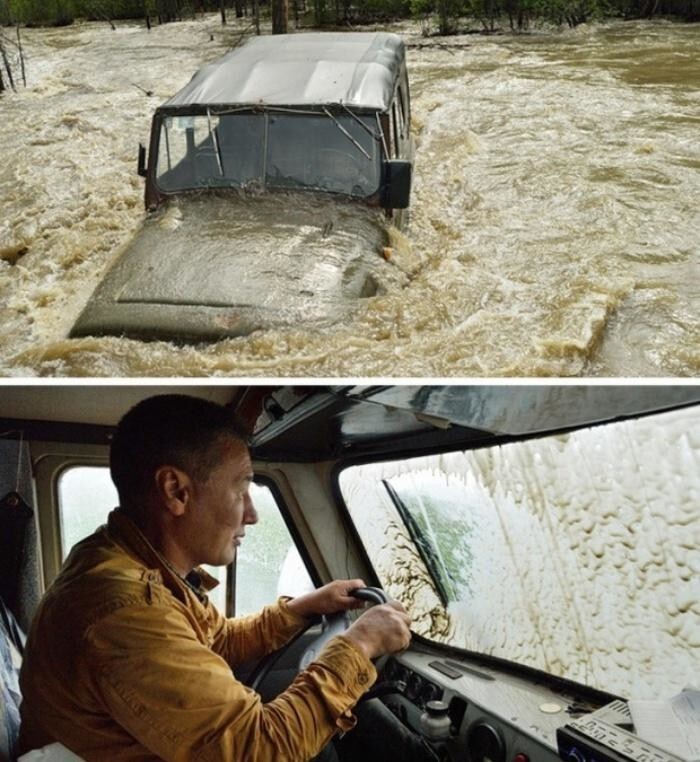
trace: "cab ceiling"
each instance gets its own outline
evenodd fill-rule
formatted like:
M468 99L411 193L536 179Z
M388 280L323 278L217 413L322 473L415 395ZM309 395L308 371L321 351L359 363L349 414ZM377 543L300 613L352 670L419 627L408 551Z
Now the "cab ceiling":
M68 386L43 384L27 386L1 386L0 391L0 435L38 440L73 442L106 443L113 428L126 411L142 400L152 395L176 393L189 394L225 404L232 400L235 390L229 386L115 385Z

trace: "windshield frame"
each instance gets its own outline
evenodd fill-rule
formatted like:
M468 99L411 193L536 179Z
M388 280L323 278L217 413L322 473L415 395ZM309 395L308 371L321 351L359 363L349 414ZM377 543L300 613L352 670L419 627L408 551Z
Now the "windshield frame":
M256 192L291 192L318 193L376 206L381 196L384 180L383 164L387 159L387 145L381 122L382 114L374 109L350 108L343 104L321 104L316 107L282 106L263 106L259 104L194 105L160 108L154 114L151 139L149 182L159 202L168 198L201 193L227 191L238 193L252 190ZM206 119L211 128L211 118L236 114L260 115L266 119L264 127L261 176L259 181L238 185L233 184L207 185L170 189L163 187L159 182L158 168L163 139L168 146L169 139L166 120L170 118L198 117ZM309 116L331 120L340 133L344 133L350 153L356 153L364 161L368 161L375 165L377 184L368 194L360 195L313 185L275 185L269 183L268 172L270 117L275 115ZM338 118L351 119L358 123L377 145L374 161L340 123ZM215 140L217 152L217 162L221 159L219 141ZM363 120L369 117L373 124L373 129Z

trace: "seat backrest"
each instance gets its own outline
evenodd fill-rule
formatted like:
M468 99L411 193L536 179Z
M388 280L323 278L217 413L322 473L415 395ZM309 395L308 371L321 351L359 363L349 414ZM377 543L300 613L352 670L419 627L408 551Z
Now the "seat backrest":
M4 600L0 596L0 626L10 640L21 656L23 657L26 640L26 636L19 625L13 613L5 604Z
M26 638L11 612L0 598L0 762L8 762L14 758L14 748L17 741L20 725L20 716L19 709L21 698L19 683L19 674L24 646Z
M14 749L19 734L20 722L19 706L21 701L21 697L19 685L19 672L21 664L21 655L4 627L0 627L0 761L5 762L14 759Z

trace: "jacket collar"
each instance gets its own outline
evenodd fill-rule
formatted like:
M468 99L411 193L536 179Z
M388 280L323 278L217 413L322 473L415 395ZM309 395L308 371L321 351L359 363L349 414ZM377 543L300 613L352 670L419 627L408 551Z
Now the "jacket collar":
M116 508L108 514L107 529L110 535L131 554L140 559L150 570L159 572L167 586L172 589L174 585L181 593L188 588L201 598L220 584L215 578L200 567L196 567L186 578L179 574L161 553L156 550L136 524L120 508Z

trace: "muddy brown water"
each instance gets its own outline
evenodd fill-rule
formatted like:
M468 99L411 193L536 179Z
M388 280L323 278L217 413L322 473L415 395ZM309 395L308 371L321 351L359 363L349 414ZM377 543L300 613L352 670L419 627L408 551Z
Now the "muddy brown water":
M56 30L25 31L29 87L0 99L0 371L1 375L144 376L234 375L239 376L695 376L700 368L700 286L698 240L700 228L700 25L618 22L559 32L446 38L427 48L416 24L400 25L407 42L417 154L410 223L405 236L393 233L395 278L389 274L374 296L360 300L355 314L321 330L306 330L302 323L211 344L183 345L111 337L68 339L68 332L102 275L143 222L142 182L135 172L137 143L147 140L153 109L187 82L197 66L218 56L241 34L242 28L222 30L214 16L146 30L137 24L87 24Z

